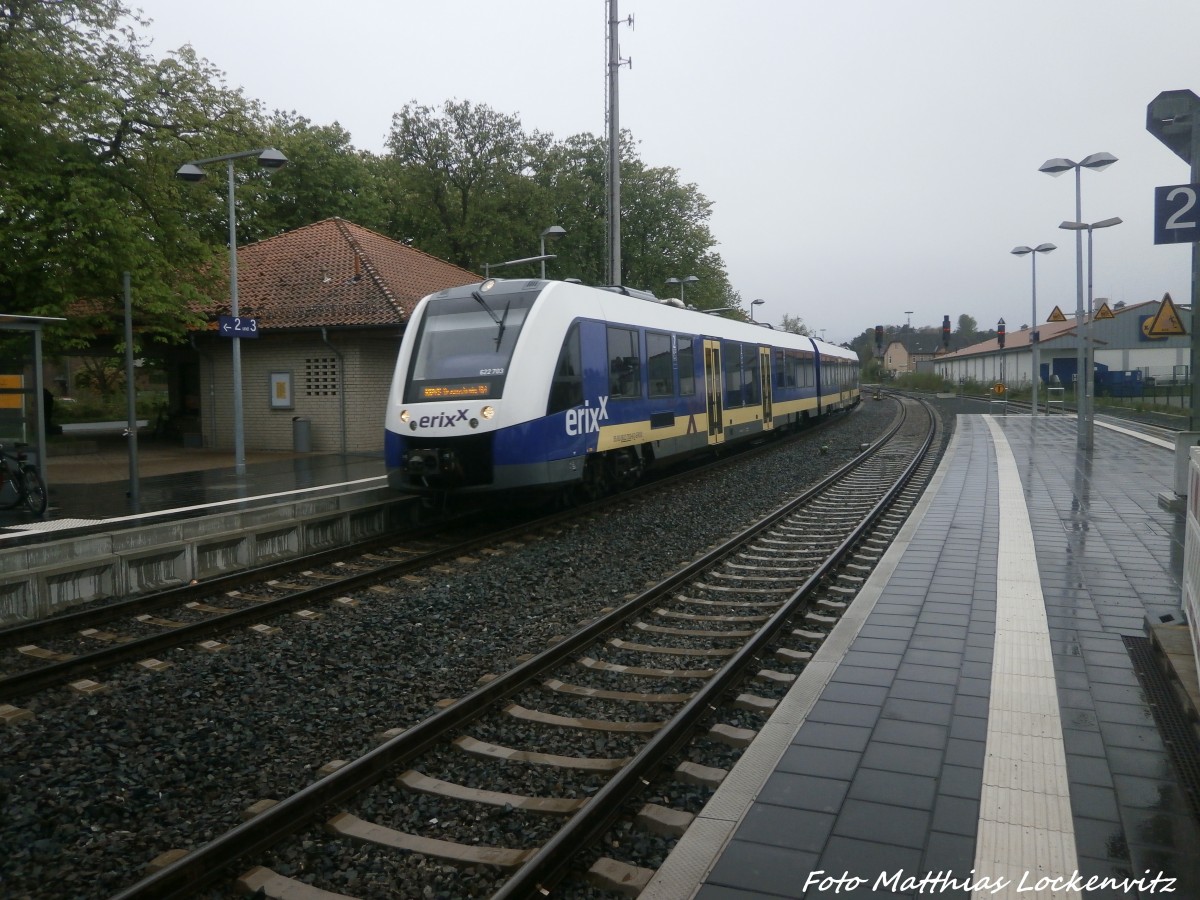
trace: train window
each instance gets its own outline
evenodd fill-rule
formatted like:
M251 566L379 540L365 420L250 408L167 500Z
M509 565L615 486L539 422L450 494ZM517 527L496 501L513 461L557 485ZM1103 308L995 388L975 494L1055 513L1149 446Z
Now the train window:
M744 393L744 404L749 405L758 405L761 401L761 392L759 354L759 349L757 345L743 344L742 349L742 365L745 388Z
M680 396L692 396L696 394L695 371L695 354L693 338L689 336L676 335Z
M794 382L789 384L788 377L791 373L788 364L788 358L789 354L782 349L776 348L773 353L774 357L774 376L776 388L782 388L794 386Z
M550 415L584 404L580 328L577 322L570 329L561 349L552 378L547 414Z
M500 397L514 348L529 310L538 295L535 291L490 296L484 305L471 296L439 299L428 304L421 322L405 395L405 402L457 396Z
M722 342L722 359L724 367L725 403L726 408L737 408L744 406L743 395L743 376L741 362L741 345L734 342Z
M790 388L804 387L803 356L799 351L789 350L786 355L786 377L785 375L786 386Z
M641 396L641 363L639 351L638 332L628 329L609 327L607 331L607 338L609 369L609 395L613 398L635 398Z
M653 397L674 396L675 392L673 364L670 335L647 331L646 336L647 358L647 367L649 379L649 396Z

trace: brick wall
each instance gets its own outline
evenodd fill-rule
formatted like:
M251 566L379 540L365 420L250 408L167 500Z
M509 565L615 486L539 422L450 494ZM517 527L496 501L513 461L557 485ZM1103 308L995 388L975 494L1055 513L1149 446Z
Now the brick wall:
M318 334L270 335L242 342L243 425L246 450L293 450L293 417L309 419L313 452L382 453L385 407L399 345L399 334L391 331L328 332L329 345ZM204 447L233 450L232 351L226 339L204 341L204 361L201 366L202 403L212 404L201 416ZM291 408L272 407L272 373L290 373Z

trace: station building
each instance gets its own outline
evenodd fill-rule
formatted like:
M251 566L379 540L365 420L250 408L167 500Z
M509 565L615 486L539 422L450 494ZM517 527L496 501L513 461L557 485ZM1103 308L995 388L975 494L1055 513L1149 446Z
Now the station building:
M241 316L256 318L260 338L242 341L242 384L246 449L366 453L382 452L384 412L402 332L417 303L427 294L479 280L476 274L336 216L238 249L238 278ZM185 445L225 450L233 447L231 339L218 335L216 314L228 312L227 301L205 311L210 327L192 335L191 347L175 356L172 393L179 396Z
M1191 308L1171 302L1168 294L1165 299L1109 308L1100 300L1096 307L1111 314L1095 318L1091 324L1096 378L1112 379L1114 383L1164 384L1185 382L1188 377L1191 341ZM1002 382L1012 388L1028 388L1032 382L1032 336L1036 330L1039 347L1039 367L1042 384L1052 383L1055 375L1062 386L1071 388L1076 376L1079 335L1072 315L1065 321L1049 322L1008 332L1003 349L996 337L916 364L919 372L934 372L953 384L972 381L983 384ZM1152 334L1154 321L1174 321L1176 333L1163 336Z

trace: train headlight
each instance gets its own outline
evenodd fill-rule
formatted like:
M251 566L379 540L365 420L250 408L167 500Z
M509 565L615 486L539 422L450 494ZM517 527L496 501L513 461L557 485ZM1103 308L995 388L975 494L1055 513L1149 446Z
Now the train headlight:
M469 426L473 429L477 428L479 424L479 420L475 418L469 419Z
M408 422L410 418L410 415L407 409L403 409L399 415L400 420L403 422Z
M480 413L483 418L489 420L493 418L495 414L494 408L490 406L486 406L481 409Z

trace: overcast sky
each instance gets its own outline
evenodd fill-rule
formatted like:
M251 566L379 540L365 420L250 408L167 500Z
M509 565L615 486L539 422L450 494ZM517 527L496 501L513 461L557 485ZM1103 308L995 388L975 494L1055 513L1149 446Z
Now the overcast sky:
M1057 305L1071 317L1076 307L1074 235L1057 227L1074 216L1074 175L1053 178L1037 171L1044 160L1109 152L1120 160L1104 172L1082 172L1083 220L1121 217L1125 224L1095 233L1094 296L1131 303L1163 297L1190 303L1190 246L1153 244L1153 187L1189 183L1189 167L1145 130L1146 105L1164 90L1200 89L1195 37L1200 33L1200 3L1195 0L747 0L620 0L619 15L634 17L634 27L621 26L620 51L633 65L620 71L620 124L632 133L648 166L672 166L714 203L711 226L733 285L746 303L762 297L759 318L777 323L786 312L841 342L876 324L934 324L967 313L986 329L1003 317L1011 331L1031 321L1031 263L1009 254L1014 246L1054 242L1060 249L1037 260L1038 320ZM605 135L605 0L321 0L204 0L128 0L154 20L152 52L160 57L188 42L268 110L294 110L317 124L340 123L360 148L380 153L394 113L412 99L435 108L453 97L518 115L526 131Z

